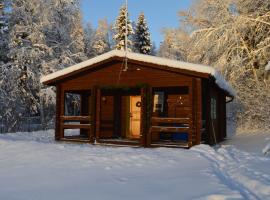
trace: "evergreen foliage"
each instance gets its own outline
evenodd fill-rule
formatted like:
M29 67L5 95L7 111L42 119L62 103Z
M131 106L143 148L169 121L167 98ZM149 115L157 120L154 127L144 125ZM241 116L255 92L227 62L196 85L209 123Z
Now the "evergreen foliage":
M135 52L141 53L144 54L151 54L151 49L152 45L150 35L148 26L145 18L144 13L141 13L138 18L137 25L136 23L135 35L135 39L134 44Z
M129 16L128 11L125 5L120 8L120 10L119 15L116 20L114 27L115 32L114 39L116 43L115 45L115 49L120 50L125 50L126 43L125 40L126 34L127 36L127 50L131 51L132 47L132 42L130 39L131 35L134 34L134 33L131 22L128 16ZM126 29L126 25L127 23L127 27Z

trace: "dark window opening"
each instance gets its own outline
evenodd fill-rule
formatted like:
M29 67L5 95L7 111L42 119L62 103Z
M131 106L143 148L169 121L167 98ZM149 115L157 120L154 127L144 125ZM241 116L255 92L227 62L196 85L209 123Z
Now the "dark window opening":
M81 96L80 94L70 93L66 93L65 96L65 115L68 116L80 116L81 114Z
M64 100L64 116L61 116L61 121L64 131L64 138L67 139L88 139L90 135L90 131L92 128L92 119L90 106L91 100L91 91L69 91L65 93Z

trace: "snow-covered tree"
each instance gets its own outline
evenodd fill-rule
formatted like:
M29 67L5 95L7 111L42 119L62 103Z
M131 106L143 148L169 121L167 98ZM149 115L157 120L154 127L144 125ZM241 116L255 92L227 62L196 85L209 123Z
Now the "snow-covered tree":
M160 45L160 47L158 53L159 56L177 60L186 60L186 53L187 53L184 47L187 40L187 34L183 31L181 31L177 29L164 29L163 32L164 38Z
M134 46L135 52L138 52L144 54L150 54L152 45L150 35L149 29L146 21L144 13L141 13L138 18L138 19L135 30L135 37Z
M5 126L1 128L5 130L3 131L8 131L15 130L17 125L20 120L21 115L19 114L24 111L22 110L23 106L20 97L18 86L14 80L17 80L20 74L16 66L14 66L7 64L2 64L0 68L0 117L1 125Z
M94 54L92 46L93 44L93 39L95 32L94 28L92 27L91 23L87 23L85 27L84 28L84 42L85 48L84 52L88 58L94 57Z
M48 19L50 22L50 26L45 29L46 41L49 47L53 48L53 53L58 62L57 65L58 68L63 68L77 63L82 61L86 59L84 52L85 48L84 43L84 31L82 26L82 22L80 8L78 0L49 0L51 5L49 14ZM53 61L52 65L55 65L55 61Z
M8 58L7 59L8 45L8 13L6 12L9 8L10 4L10 1L6 0L0 0L0 62L7 62Z
M270 103L270 96L269 89L264 81L265 67L270 58L270 28L269 24L270 18L270 13L269 9L270 5L269 1L260 0L256 1L252 0L195 0L190 10L179 13L181 20L181 28L176 32L176 36L180 34L182 29L190 31L185 43L177 43L173 41L174 48L190 62L201 63L213 66L220 70L227 79L233 85L237 92L237 109L240 111L237 116L238 121L241 127L250 128L269 127Z
M84 35L81 20L81 14L78 1L74 0L12 0L11 8L6 9L10 14L8 20L8 34L3 38L1 34L1 39L7 38L8 50L3 53L9 57L5 63L0 61L0 119L8 126L8 131L17 130L21 121L32 116L40 116L42 122L46 122L51 121L54 112L55 92L52 87L44 88L40 83L40 77L47 74L70 65L83 61L86 57L84 54ZM0 3L5 2L11 2L11 0L0 1ZM0 8L2 17L3 12Z
M113 37L116 43L115 45L115 49L121 50L125 50L126 42L126 36L127 38L127 50L131 51L132 47L132 41L130 40L130 36L134 33L131 22L129 19L129 16L128 11L126 6L125 5L120 8L120 10L119 15L116 20L114 27L115 33L114 37Z
M6 118L11 117L8 121L10 124L9 128L13 129L17 126L19 121L23 118L37 115L40 113L39 94L40 88L39 79L43 71L42 63L47 61L45 60L50 53L50 48L46 46L44 35L42 31L46 23L46 13L38 0L13 0L12 5L12 11L9 20L9 39L8 43L9 49L8 58L9 56L9 62L3 66L2 71L3 76L1 78L2 82L1 89L4 94L9 94L8 98L5 99L5 105L7 108L2 116ZM17 81L10 81L15 80Z
M49 61L43 62L43 68L47 70L42 74L47 74L52 72L75 64L83 61L87 59L85 52L85 37L83 28L82 23L80 7L78 0L47 0L48 4L47 6L49 9L48 14L48 18L49 24L44 30L46 43L52 50L51 57ZM45 118L52 117L54 112L55 93L53 88L49 87L44 87L40 92L41 100L41 106L43 105L45 111L44 113L46 114Z
M2 0L0 0L0 31L1 33L6 25L4 13L4 9L5 5L4 3L6 3Z
M93 37L93 41L92 46L95 57L97 55L99 55L109 51L111 49L110 45L109 32L110 27L106 19L102 20L100 20L97 28Z

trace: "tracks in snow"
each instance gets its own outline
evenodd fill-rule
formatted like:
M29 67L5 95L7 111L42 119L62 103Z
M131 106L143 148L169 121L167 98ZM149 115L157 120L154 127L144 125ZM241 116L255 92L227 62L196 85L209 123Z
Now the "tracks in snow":
M241 195L243 199L257 200L264 199L270 199L270 175L264 173L260 171L249 163L256 162L269 162L270 165L270 159L265 159L256 156L249 153L240 151L232 146L222 146L222 148L214 149L206 145L202 146L202 144L199 148L194 147L192 150L200 154L201 156L210 161L211 165L211 172L222 182L226 185L233 190L237 190Z

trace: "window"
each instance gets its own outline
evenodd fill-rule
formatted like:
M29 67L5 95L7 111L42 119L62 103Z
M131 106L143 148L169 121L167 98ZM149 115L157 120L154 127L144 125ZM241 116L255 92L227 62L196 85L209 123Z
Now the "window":
M217 110L217 106L216 108L217 105L216 98L212 97L211 100L211 119L215 120L216 118L217 120L217 112L216 114Z
M155 92L154 95L154 101L153 112L163 112L164 108L164 92Z
M66 93L65 96L65 115L68 116L80 116L81 114L81 96L80 94L70 93Z

